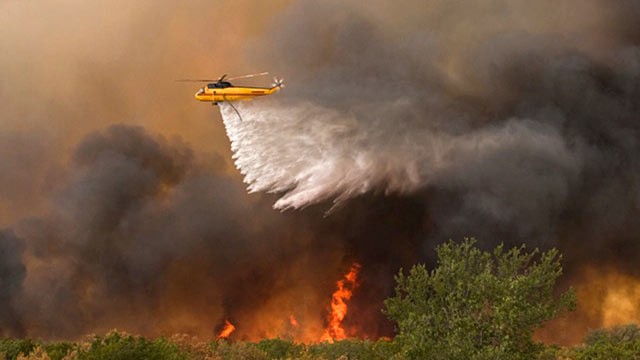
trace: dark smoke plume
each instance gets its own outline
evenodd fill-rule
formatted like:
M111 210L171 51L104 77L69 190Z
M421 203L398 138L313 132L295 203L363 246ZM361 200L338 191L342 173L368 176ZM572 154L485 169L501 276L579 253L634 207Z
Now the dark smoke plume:
M216 325L229 316L241 328L239 335L251 338L284 334L283 325L265 318L263 325L249 325L262 316L285 320L292 314L316 331L322 328L323 296L330 293L335 271L341 270L342 246L337 234L326 234L337 239L322 239L301 224L307 221L301 215L281 216L269 209L268 199L243 200L244 188L224 175L222 169L198 163L189 148L178 140L170 141L147 134L142 128L118 125L87 136L76 148L64 188L56 195L50 216L23 221L18 228L28 242L32 274L21 297L21 315L16 320L24 321L29 334L51 337L74 337L90 331L106 331L114 327L124 327L133 331L155 335L185 332L212 337ZM15 259L9 265L19 264L12 276L20 285L24 277L24 265ZM323 268L327 272L309 273L308 268ZM10 301L15 291L4 292ZM7 255L18 256L19 252L12 250ZM290 334L304 338L306 334Z
M606 43L589 36L588 29L576 26L570 34L556 34L546 22L527 31L520 29L485 30L490 25L478 23L479 38L463 50L450 48L448 25L416 24L412 32L390 33L363 15L364 9L354 5L337 14L324 4L303 2L289 8L288 21L279 22L268 41L267 55L278 54L278 67L290 75L286 97L239 106L244 121L229 107L221 107L236 163L251 191L264 191L284 194L273 206L277 209L299 208L332 199L337 204L369 192L410 196L422 204L419 211L429 214L427 243L473 234L492 243L502 241L547 247L558 246L567 253L570 272L586 263L613 264L622 271L635 274L640 222L636 219L640 201L640 50L630 28L625 28L629 17L640 19L637 2L615 4L591 3L608 8L603 17L611 16ZM512 11L527 11L528 5L518 2L500 5ZM614 22L622 13L626 20L621 24ZM312 20L304 14L315 14Z
M26 270L22 260L22 256L24 249L24 245L21 239L18 239L13 232L5 230L0 230L0 310L0 336L23 336L25 332L20 315L16 310L17 305L16 300L22 291L23 282L25 277Z

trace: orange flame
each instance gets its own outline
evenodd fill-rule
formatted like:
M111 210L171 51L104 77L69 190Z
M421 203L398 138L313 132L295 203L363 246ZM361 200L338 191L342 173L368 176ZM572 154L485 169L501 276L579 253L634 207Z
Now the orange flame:
M225 339L229 337L235 330L236 329L234 325L227 320L225 320L225 324L224 327L220 333L218 334L217 339Z
M289 321L292 326L294 327L298 327L298 322L296 318L295 319L294 315L290 315Z
M353 290L357 285L357 276L361 267L358 263L354 263L345 277L337 282L337 289L333 294L330 309L330 313L328 316L328 325L321 338L321 341L327 341L332 342L335 340L342 340L347 338L346 332L342 326L342 322L347 313L348 309L346 301L352 297Z
M605 328L632 323L640 324L640 279L607 265L595 266L591 265L581 269L581 273L577 273L572 280L577 283L575 289L578 300L577 311L570 313L551 321L536 332L536 340L548 343L559 344L567 346L577 344L583 341L585 335L590 329Z

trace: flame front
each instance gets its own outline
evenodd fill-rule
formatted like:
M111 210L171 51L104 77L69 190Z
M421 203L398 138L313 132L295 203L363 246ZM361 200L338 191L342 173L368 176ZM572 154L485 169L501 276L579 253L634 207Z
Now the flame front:
M335 340L342 340L347 338L346 332L342 326L342 322L347 314L348 308L346 301L348 301L352 296L354 288L357 286L357 276L361 266L357 263L354 263L345 277L337 282L337 289L333 294L330 308L330 312L327 319L328 325L321 338L321 341L327 341L332 342Z
M225 324L224 327L217 337L219 339L225 339L229 337L235 330L236 329L234 325L227 320L225 320Z

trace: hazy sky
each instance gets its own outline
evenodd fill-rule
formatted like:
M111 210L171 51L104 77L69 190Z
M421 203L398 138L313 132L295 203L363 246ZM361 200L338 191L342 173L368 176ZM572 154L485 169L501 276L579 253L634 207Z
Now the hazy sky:
M245 55L247 44L266 30L285 1L190 1L177 5L172 1L64 1L3 1L0 5L0 39L6 52L0 59L0 105L3 110L0 119L0 156L5 164L16 165L0 174L0 225L6 226L38 207L57 181L70 151L86 133L116 123L139 125L168 136L179 136L202 152L220 154L219 160L230 163L228 146L217 108L194 102L193 94L201 84L175 83L174 79L216 77L224 73L239 74L270 70L258 59L247 59Z

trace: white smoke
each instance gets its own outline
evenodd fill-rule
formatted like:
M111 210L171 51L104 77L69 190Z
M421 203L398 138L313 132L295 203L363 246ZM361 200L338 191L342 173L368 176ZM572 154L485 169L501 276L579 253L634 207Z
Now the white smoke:
M481 187L483 191L474 195L473 206L483 206L485 212L503 212L510 204L495 204L496 198L553 196L562 199L567 192L566 174L578 171L580 163L567 147L555 128L524 119L512 119L501 124L458 135L452 135L427 127L402 130L402 121L390 117L376 121L307 102L296 104L263 100L249 103L235 103L238 113L229 105L221 103L221 112L234 155L235 164L242 174L250 192L282 193L281 197L273 206L277 209L300 208L332 198L335 204L369 191L404 194L417 191L429 185L435 185L449 189ZM538 166L541 160L549 171L537 172L532 167ZM532 193L532 189L544 189L545 194ZM548 186L529 186L532 182L544 183ZM540 210L533 205L527 212Z
M235 164L244 176L251 192L261 191L276 192L285 194L273 206L278 209L298 208L334 197L336 203L380 186L381 183L388 182L388 189L395 191L409 191L417 188L421 182L416 168L406 164L409 159L396 159L385 151L367 146L371 140L355 118L342 115L334 110L321 107L310 103L287 107L275 105L265 106L256 102L249 104L236 104L243 121L230 106L222 103L221 111L234 154Z

